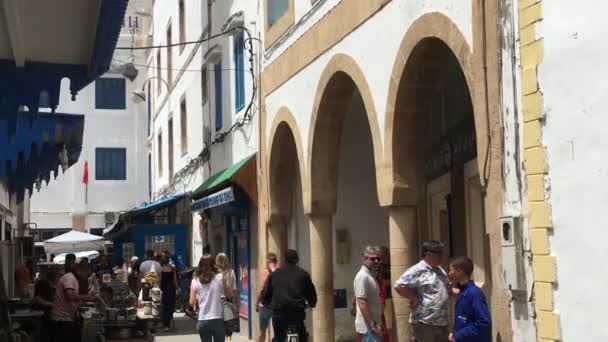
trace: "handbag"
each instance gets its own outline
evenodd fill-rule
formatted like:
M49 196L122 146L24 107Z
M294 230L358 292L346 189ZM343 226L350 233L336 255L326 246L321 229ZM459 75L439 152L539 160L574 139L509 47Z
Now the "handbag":
M223 306L223 318L225 322L229 321L236 320L239 318L238 314L238 310L236 306L233 302L225 300Z

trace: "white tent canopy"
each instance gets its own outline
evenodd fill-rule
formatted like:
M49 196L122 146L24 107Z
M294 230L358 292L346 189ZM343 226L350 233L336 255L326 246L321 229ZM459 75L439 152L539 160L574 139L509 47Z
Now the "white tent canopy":
M75 252L76 260L77 264L83 258L87 258L90 260L97 258L100 254L98 251L85 251L81 252ZM70 253L62 253L54 257L53 262L57 264L65 264L65 260L66 256Z
M44 246L46 253L53 253L53 254L74 252L98 250L103 250L105 241L103 237L73 230L45 241Z

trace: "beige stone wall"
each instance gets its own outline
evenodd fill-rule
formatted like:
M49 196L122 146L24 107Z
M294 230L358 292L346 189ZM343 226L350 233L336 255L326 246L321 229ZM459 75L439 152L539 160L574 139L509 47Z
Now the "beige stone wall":
M542 91L538 81L538 68L542 64L544 51L543 39L537 32L537 23L542 20L542 1L534 0L524 0L519 2L519 20L521 64L521 88L523 108L525 161L524 165L526 173L530 238L530 243L533 257L532 266L534 281L534 298L535 302L538 342L557 341L561 339L559 315L555 310L553 299L553 294L557 279L556 274L556 262L555 257L550 255L549 233L552 228L550 206L545 193L545 180L548 175L548 171L546 163L546 148L542 143L542 121L544 117Z
M501 136L498 97L498 60L496 34L496 1L489 1L483 9L477 1L472 1L473 13L473 46L468 45L459 29L446 17L434 12L419 18L409 29L401 44L394 66L387 99L373 99L368 89L366 73L347 54L335 55L321 76L314 101L309 132L300 132L288 110L283 110L275 117L270 136L266 136L264 128L260 129L259 187L260 227L266 227L275 213L270 195L272 184L279 180L271 178L270 169L276 129L282 123L287 124L296 138L297 163L302 179L305 211L313 216L312 230L325 228L325 218L319 218L314 215L331 215L336 208L335 181L337 161L333 148L340 128L340 118L329 118L320 114L344 105L340 100L355 84L365 103L373 139L378 193L382 205L391 208L391 238L413 239L417 236L412 231L416 215L409 208L417 204L422 193L420 180L415 177L408 179L407 173L400 173L398 165L419 165L419 161L393 160L394 151L404 148L396 141L395 117L401 114L397 105L399 87L412 50L423 38L432 37L441 39L452 51L459 61L467 80L474 106L479 168L485 190L486 224L490 237L493 284L492 288L494 328L501 341L511 341L512 333L509 300L501 280L501 252L499 234L499 220L502 208L501 157ZM287 82L297 73L305 73L307 65L329 49L378 11L389 1L342 1L338 6L297 40L289 49L268 66L262 74L262 110L260 122L266 122L266 115L276 115L265 111L265 96ZM394 241L396 250L406 250L408 257L402 261L404 267L418 256L410 241ZM269 243L268 231L260 229L259 250L265 251ZM387 113L376 113L373 106L367 104L375 101L387 101ZM385 127L375 127L377 115L385 116ZM404 316L408 313L400 308L406 304L401 300L395 300L400 315ZM300 134L308 135L308 146L301 146ZM385 131L385 144L380 140L380 128ZM264 267L263 253L259 253L259 266ZM301 154L304 150L308 151L306 161ZM341 74L349 75L348 79L340 80Z

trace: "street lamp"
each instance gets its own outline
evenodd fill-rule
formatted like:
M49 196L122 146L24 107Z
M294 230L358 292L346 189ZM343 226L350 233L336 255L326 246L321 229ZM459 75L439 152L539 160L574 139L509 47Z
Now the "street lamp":
M145 89L146 85L152 80L156 79L160 81L165 85L167 89L167 93L169 104L169 109L170 107L170 87L167 81L162 78L156 76L146 79L144 82L141 89L136 91L132 92L131 97L134 102L139 103L145 102L147 99L147 97Z

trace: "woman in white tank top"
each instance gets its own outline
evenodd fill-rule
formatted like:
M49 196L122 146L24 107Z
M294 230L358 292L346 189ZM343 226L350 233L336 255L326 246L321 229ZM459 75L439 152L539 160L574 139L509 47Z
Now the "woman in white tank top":
M221 277L216 270L213 257L208 254L204 254L200 259L197 272L191 284L190 297L190 306L198 305L198 321L197 328L202 342L223 342L225 338L225 332L223 316L223 305L222 298L224 290Z

